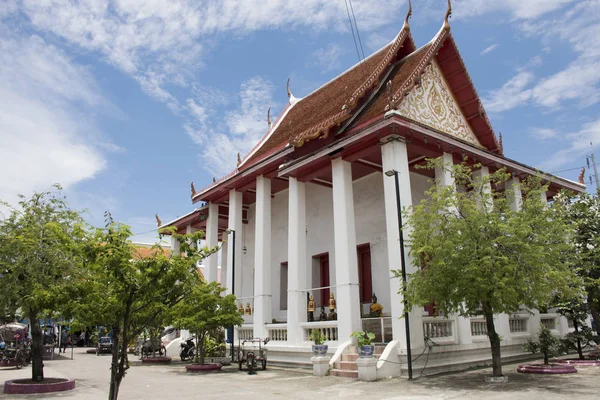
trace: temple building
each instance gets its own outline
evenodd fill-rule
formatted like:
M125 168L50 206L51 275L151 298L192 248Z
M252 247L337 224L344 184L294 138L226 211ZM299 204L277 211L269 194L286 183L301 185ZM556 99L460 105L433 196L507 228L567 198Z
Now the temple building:
M584 185L542 172L504 156L501 137L496 136L454 40L448 20L451 12L450 5L440 31L426 45L416 49L409 26L410 9L397 36L387 45L305 97L294 98L288 85L288 104L276 121L269 120L266 134L245 157L238 156L237 165L229 175L196 192L192 185L192 203L202 205L184 216L161 226L176 226L180 232L205 231L208 246L222 245L222 250L205 261L205 277L211 281L217 280L219 258L221 283L237 296L240 309L245 310L244 325L236 329L235 338L268 337L269 360L294 363L310 363L311 343L307 338L310 329L319 329L327 337L332 369L340 369L350 348L350 333L366 329L375 333L377 342L385 345L382 359L400 361L407 351L400 280L391 271L401 269L395 174L399 177L400 200L403 208L421 202L434 177L443 185L454 185L449 172L415 168L429 158L441 157L446 164L462 162L465 156L471 162L483 165L476 173L485 175L504 167L512 174L511 186L529 175L542 175L551 182L543 201L550 200L561 188L582 193ZM483 364L491 358L483 317L436 316L431 307L410 310L412 354L421 354L427 346L426 337L439 345L430 350L427 367L435 371ZM523 355L522 344L544 324L560 335L568 331L567 321L555 314L525 313L517 315L497 315L497 329L503 341L503 358ZM407 364L378 362L378 377L400 376ZM410 273L415 267L408 261L405 269ZM376 294L376 307L370 307ZM519 207L518 197L512 207Z

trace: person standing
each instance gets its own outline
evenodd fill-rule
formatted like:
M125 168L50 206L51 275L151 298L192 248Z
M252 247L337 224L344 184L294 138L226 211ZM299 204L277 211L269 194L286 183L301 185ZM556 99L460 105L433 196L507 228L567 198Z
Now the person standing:
M69 337L67 329L64 326L61 332L61 339L59 351L60 354L60 348L62 348L64 354L66 351L68 340Z

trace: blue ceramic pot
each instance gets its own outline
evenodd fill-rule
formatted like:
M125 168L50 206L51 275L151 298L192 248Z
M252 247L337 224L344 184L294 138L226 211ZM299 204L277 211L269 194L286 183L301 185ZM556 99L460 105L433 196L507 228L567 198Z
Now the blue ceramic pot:
M359 357L364 358L369 357L373 357L375 345L364 345L360 347L359 346L358 351Z
M327 354L328 349L328 345L314 345L312 346L313 354L316 356L323 356Z

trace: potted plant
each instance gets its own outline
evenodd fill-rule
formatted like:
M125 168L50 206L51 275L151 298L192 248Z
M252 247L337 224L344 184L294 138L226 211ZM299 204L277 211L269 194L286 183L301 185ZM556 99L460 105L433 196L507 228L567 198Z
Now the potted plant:
M308 339L311 340L315 343L312 347L313 353L316 356L325 356L328 350L328 345L324 344L325 338L320 329L312 329Z
M358 331L351 334L351 337L357 339L357 348L359 356L364 358L367 357L372 357L374 353L374 347L373 342L375 339L375 334L371 332Z

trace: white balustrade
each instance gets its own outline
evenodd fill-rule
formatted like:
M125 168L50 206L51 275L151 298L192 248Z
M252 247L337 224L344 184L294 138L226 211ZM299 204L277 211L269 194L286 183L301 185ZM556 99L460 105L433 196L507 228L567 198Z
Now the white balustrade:
M287 337L288 333L287 324L267 324L267 329L269 333L268 337L269 337L270 341L287 341L288 339Z
M253 337L253 328L243 327L238 327L237 329L236 327L238 334L238 339L241 340L252 339Z
M304 339L308 341L310 340L309 337L311 334L312 330L316 329L320 330L326 341L338 341L338 332L337 321L320 321L318 322L304 322L300 324L304 331ZM345 340L350 338L341 338Z
M541 315L540 316L540 323L543 327L544 326L550 330L555 330L556 328L556 315L543 314Z
M454 318L434 317L424 317L422 320L423 332L424 338L432 340L435 344L453 344L457 343L457 338L455 334L456 330L456 321Z
M514 316L509 319L509 325L511 334L512 333L526 333L527 331L527 322L528 318L527 317L519 316Z
M487 334L487 328L486 321L482 319L471 319L471 332L472 336L486 336Z

